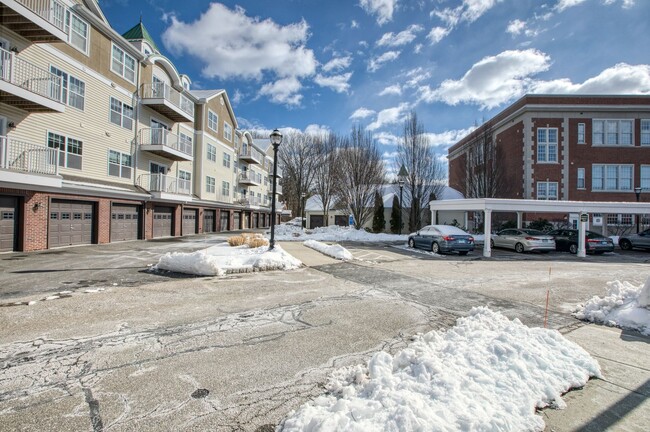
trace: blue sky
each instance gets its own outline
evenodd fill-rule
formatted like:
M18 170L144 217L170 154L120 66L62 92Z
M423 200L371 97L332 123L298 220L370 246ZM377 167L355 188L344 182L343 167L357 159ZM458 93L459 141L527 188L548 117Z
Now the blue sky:
M525 93L650 93L650 21L650 0L281 0L277 1L247 0L214 2L194 0L104 0L99 1L111 25L121 34L135 24L142 13L143 22L162 51L176 64L180 72L190 76L196 89L226 88L242 129L271 129L278 127L312 131L325 129L345 134L358 122L378 137L387 159L394 150L404 117L414 108L441 155L476 123L489 118Z

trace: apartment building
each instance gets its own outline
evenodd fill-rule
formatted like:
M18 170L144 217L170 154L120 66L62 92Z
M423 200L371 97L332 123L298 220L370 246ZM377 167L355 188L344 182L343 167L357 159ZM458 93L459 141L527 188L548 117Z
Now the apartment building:
M120 36L109 24L95 0L0 0L0 251L31 251L64 246L185 235L270 226L269 148L259 149L248 132L238 130L237 120L225 90L193 90L190 77L179 72L174 64L161 53L141 21Z
M481 197L471 193L473 181L491 184L495 188L488 197L548 200L632 202L639 201L650 202L650 96L615 95L609 96L585 95L526 95L478 128L449 149L449 185L470 197ZM633 215L611 214L604 222L609 225L633 225ZM559 217L571 223L577 222L578 214L566 215L534 215L547 217L551 220ZM602 224L604 215L596 215L591 222L595 225Z

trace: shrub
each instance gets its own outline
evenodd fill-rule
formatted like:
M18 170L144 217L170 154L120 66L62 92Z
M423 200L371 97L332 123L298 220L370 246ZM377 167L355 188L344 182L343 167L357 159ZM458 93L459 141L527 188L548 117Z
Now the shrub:
M263 246L267 246L269 245L269 241L265 238L260 237L257 237L253 238L249 238L251 239L245 243L251 248L255 248Z
M231 247L246 245L250 247L250 248L254 248L263 246L267 246L270 242L260 234L248 233L243 233L240 235L229 237L227 241Z
M531 222L528 224L528 228L535 229L540 231L547 232L553 229L553 226L548 220L539 218L538 220Z
M228 244L232 247L244 245L246 241L245 237L241 235L236 235L238 236L233 236L227 239Z

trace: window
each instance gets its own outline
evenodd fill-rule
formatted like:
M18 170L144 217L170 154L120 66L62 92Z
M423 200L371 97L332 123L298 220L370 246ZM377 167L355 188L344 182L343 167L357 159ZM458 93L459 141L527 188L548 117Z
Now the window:
M50 132L48 135L48 147L58 149L59 151L59 166L74 169L81 169L82 161L82 141Z
M231 155L227 153L224 152L223 157L223 166L229 168L230 168L231 164Z
M111 71L124 78L130 82L135 84L135 74L136 62L134 58L127 54L124 50L113 44L112 47L112 52Z
M593 120L593 145L633 145L633 120Z
M216 162L216 147L210 144L207 144L207 159L214 162L215 160Z
M640 170L640 187L645 191L650 191L650 165L641 165Z
M558 128L538 128L537 133L537 162L558 162Z
M215 178L208 176L206 176L206 192L211 193L215 193Z
M65 72L53 66L50 66L50 72L55 75L59 76L61 79L61 88L60 101L63 103L78 109L84 110L85 100L85 83L74 76L69 75ZM57 89L52 88L53 94Z
M192 136L186 134L182 132L179 133L180 150L188 154L192 154L192 140L193 142Z
M537 200L558 200L558 182L537 182Z
M112 97L110 99L110 121L115 124L124 128L131 130L133 123L133 108L130 106Z
M230 183L226 181L222 181L222 194L224 197L228 197L230 194Z
M650 146L650 120L641 120L641 145L644 146Z
M232 142L232 126L229 124L225 122L224 123L224 138Z
M578 168L577 171L577 189L584 189L586 188L585 181L585 168Z
M633 225L633 214L607 214L607 225Z
M218 131L218 115L213 112L209 110L208 111L208 128L216 132Z
M592 190L597 191L628 191L632 189L633 165L620 165L594 164L592 167Z
M114 176L124 178L131 178L132 168L132 159L131 155L117 151L109 150L108 172L109 176Z
M577 143L580 144L585 144L585 123L578 123Z
M88 32L89 28L88 24L76 15L74 13L70 13L70 31L69 36L71 45L78 49L87 55L88 52Z

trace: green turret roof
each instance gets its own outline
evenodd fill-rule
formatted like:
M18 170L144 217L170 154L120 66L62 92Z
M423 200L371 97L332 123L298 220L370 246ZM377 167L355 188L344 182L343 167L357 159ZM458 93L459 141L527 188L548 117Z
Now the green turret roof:
M153 39L145 27L141 20L140 22L133 27L127 31L122 35L125 39L130 40L143 40L147 41L156 52L160 52L158 48Z

